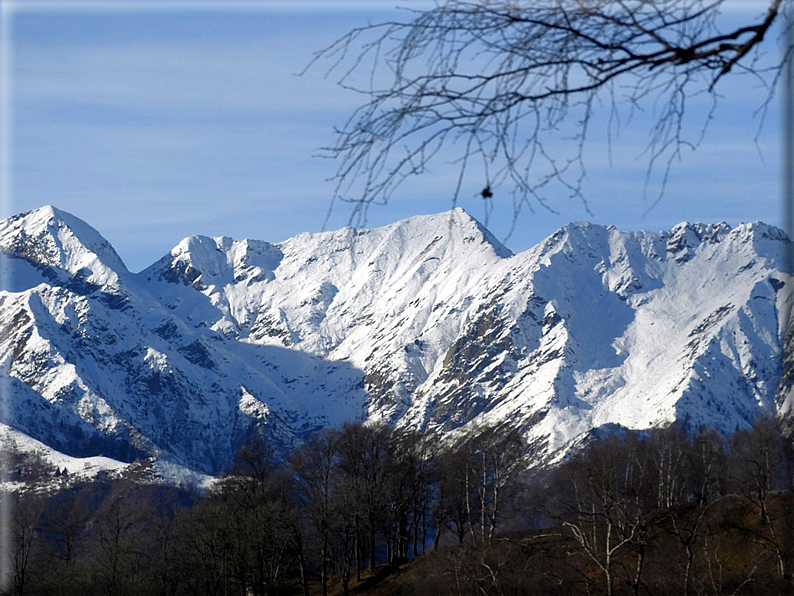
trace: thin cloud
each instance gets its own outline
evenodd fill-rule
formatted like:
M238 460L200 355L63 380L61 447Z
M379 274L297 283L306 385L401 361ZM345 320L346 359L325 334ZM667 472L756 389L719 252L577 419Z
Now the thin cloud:
M116 108L182 110L193 108L239 114L244 113L349 110L360 100L313 73L300 77L293 75L310 59L308 53L301 59L295 57L295 47L311 47L308 38L282 38L260 43L209 43L137 42L90 48L68 46L34 47L23 43L17 51L18 61L14 93L19 102L31 100L69 101L92 105L104 105Z
M435 3L424 0L404 0L400 2L390 3L379 0L250 0L79 0L12 0L3 3L16 12L25 13L124 13L129 14L144 13L277 13L310 11L327 13L350 12L393 12L395 7L413 9L432 7Z

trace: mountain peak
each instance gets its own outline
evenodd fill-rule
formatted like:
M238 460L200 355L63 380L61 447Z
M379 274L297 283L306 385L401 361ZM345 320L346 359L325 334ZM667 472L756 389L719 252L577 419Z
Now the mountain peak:
M185 238L166 255L141 273L144 278L188 285L192 285L198 289L211 285L220 286L241 281L253 281L272 278L272 272L281 260L282 254L278 247L265 241L248 239L237 241L228 236L212 237L201 235L193 235Z
M447 212L413 216L379 228L371 229L375 233L399 229L407 230L412 235L416 236L423 234L434 237L439 236L446 236L451 240L455 242L461 241L467 244L476 243L489 245L497 256L504 258L512 256L512 252L501 243L483 224L461 207L456 207Z
M760 221L753 221L755 222L741 223L732 231L740 236L745 235L752 236L756 239L760 239L784 242L790 242L789 238L783 230L774 226L765 223Z
M348 257L355 260L359 254L371 259L384 252L402 255L414 254L418 257L431 247L445 246L449 254L459 254L462 250L489 253L505 259L513 254L492 233L461 207L446 212L414 216L380 227L358 229L348 226L336 230L313 233L305 232L275 244L260 240L245 239L237 240L227 237L210 237L198 235L185 238L166 255L142 273L145 278L201 287L224 285L242 279L253 280L272 279L272 272L281 262L285 253L305 256L307 261L304 265L322 269L333 263L338 266L338 259Z
M103 284L127 272L126 266L108 241L96 230L78 217L49 205L25 212L0 221L0 251L11 256L23 258L38 267L59 269L73 275L78 274L90 282Z

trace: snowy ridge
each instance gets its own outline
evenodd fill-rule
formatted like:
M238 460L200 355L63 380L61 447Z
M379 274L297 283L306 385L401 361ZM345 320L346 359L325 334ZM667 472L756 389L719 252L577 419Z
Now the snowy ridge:
M215 482L214 478L166 461L148 461L135 464L123 463L113 459L101 456L78 458L65 455L38 441L3 424L0 424L0 441L3 445L11 447L19 453L34 454L48 465L57 470L58 476L54 479L37 479L37 489L46 490L77 481L92 480L103 473L118 477L128 473L137 473L137 477L141 477L140 471L134 468L145 468L146 474L142 480L154 483L164 482L177 486L208 488ZM24 483L19 480L8 480L0 485L0 489L13 491L24 488Z
M528 251L514 256L463 210L412 218L381 228L300 235L280 243L191 236L142 273L130 274L108 243L85 223L50 206L0 222L0 245L9 286L0 294L1 356L12 410L4 423L73 458L103 455L127 462L146 457L212 474L223 470L244 438L261 431L286 452L312 430L350 419L379 419L398 426L431 429L443 437L468 432L482 424L510 424L526 436L530 461L548 461L599 427L651 428L677 421L694 431L704 424L727 434L751 424L757 416L789 412L794 363L784 369L782 310L791 302L791 288L781 269L785 234L766 224L680 224L668 232L628 232L586 223L571 223Z
M6 255L23 259L39 270L51 273L58 271L90 284L118 286L120 277L127 275L127 270L121 259L109 243L95 230L81 220L52 206L46 206L37 210L25 213L0 221L0 249Z

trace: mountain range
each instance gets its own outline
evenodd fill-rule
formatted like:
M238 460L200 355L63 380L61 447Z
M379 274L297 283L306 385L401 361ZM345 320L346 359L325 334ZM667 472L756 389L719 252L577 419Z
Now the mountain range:
M705 426L727 435L765 415L790 416L794 399L794 363L784 348L786 313L792 302L792 284L784 272L785 233L760 222L739 225L682 223L665 232L628 232L589 223L570 223L524 253L513 254L464 210L411 218L382 228L305 233L280 243L192 235L141 273L129 272L111 245L87 223L50 205L0 221L3 290L0 294L0 360L3 400L0 416L4 435L77 468L119 467L138 458L153 458L165 469L216 475L225 469L249 434L263 432L281 458L314 431L349 420L378 420L397 427L431 431L446 441L486 425L517 429L525 439L528 464L550 462L594 434L619 428L648 429L676 423L693 432Z

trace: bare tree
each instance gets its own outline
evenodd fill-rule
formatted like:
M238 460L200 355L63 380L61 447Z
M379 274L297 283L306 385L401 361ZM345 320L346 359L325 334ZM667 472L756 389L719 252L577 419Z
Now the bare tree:
M619 568L627 575L630 569L618 561L633 554L634 564L633 577L623 579L638 594L648 543L648 534L657 519L654 509L654 486L658 481L653 475L646 447L635 436L630 435L624 440L615 435L594 444L584 453L574 458L558 471L557 486L550 511L579 547L581 551L598 569L605 581L606 595L614 595Z
M144 555L141 550L141 544L139 537L148 520L145 515L145 511L140 504L137 486L126 492L121 490L110 498L106 512L101 517L96 526L96 568L94 582L106 596L139 593Z
M516 472L520 467L520 454L524 448L524 444L518 432L514 429L494 427L482 428L466 447L471 450L470 463L472 480L475 484L476 508L479 519L478 533L480 542L484 544L489 543L493 540L498 525L504 513L504 503L510 495L509 491L516 482Z
M469 512L471 508L470 504L473 498L473 490L472 483L467 482L470 465L466 453L455 449L442 449L438 455L437 488L437 497L434 515L434 520L436 527L436 533L434 539L434 547L437 551L442 531L446 528L452 531L457 538L459 544L463 544L469 525Z
M298 484L302 502L315 533L320 557L322 594L326 596L328 592L329 571L328 566L331 561L331 539L333 519L333 478L338 458L338 432L328 430L317 433L311 437L304 446L292 455L290 462Z
M224 513L225 522L231 535L233 574L235 581L247 595L259 596L275 593L292 583L290 561L295 559L295 525L290 507L291 475L273 465L267 444L260 440L252 440L238 452L232 475L226 478L222 484L219 504Z
M9 534L10 540L0 548L0 556L7 557L10 565L12 592L1 592L5 594L13 594L21 596L27 592L31 582L32 570L36 564L39 537L41 532L39 525L41 514L41 502L34 498L18 499L15 504L14 515L10 522ZM4 494L3 498L9 498L8 494Z
M183 536L181 556L187 577L186 582L192 593L214 596L223 596L233 591L231 578L234 566L234 544L226 514L228 510L220 498L204 498L185 514L180 522Z
M784 48L783 58L762 60L762 43L790 0L758 0L758 16L739 26L722 15L725 0L442 0L429 10L409 12L413 17L403 22L392 21L356 28L314 56L332 61L329 71L341 73L340 84L365 94L367 99L337 132L337 141L324 152L339 161L334 199L353 202L352 222L362 224L372 202L386 203L405 178L424 173L445 148L451 148L460 167L452 202L458 199L467 169L476 159L477 191L490 206L497 186L512 188L514 217L523 207L548 206L548 189L556 185L588 207L582 192L585 171L583 149L597 106L605 106L604 124L609 142L635 110L651 104L655 115L647 150L646 190L657 175L660 200L673 162L682 155L682 150L698 146L720 97L717 84L727 75L746 75L766 90L757 107L765 113L784 63L792 57L792 47ZM712 102L712 111L694 128L685 118L688 102L704 93ZM561 155L550 145L564 137L570 141L570 150ZM358 83L362 74L369 83Z
M770 418L760 418L751 430L738 432L733 438L733 455L736 459L735 470L737 488L750 508L758 517L758 529L754 534L754 539L768 551L775 560L779 579L784 580L787 576L789 560L788 544L782 527L786 519L779 503L775 506L781 492L790 482L786 477L787 469L784 452L785 439L778 420Z

